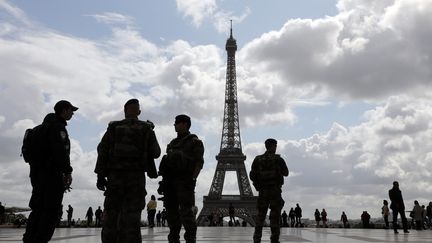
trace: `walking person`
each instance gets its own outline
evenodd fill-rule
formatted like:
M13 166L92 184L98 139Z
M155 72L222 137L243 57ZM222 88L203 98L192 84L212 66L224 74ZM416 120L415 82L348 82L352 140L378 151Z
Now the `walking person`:
M155 225L154 219L155 217L157 205L156 199L154 195L152 195L151 198L152 199L148 202L147 207L148 223L150 228L153 228Z
M432 228L432 202L429 202L428 206L426 208L427 226L430 228Z
M204 160L204 147L202 142L197 135L190 133L191 121L189 116L183 114L175 117L174 128L178 136L167 145L166 153L163 157L160 164L159 171L163 178L161 185L158 191L164 195L164 205L167 211L167 219L170 230L168 237L169 242L176 243L180 241L180 231L183 224L185 231L184 238L187 243L196 243L196 234L197 228L196 219L192 209L195 204L195 188L197 178L203 166Z
M343 210L341 217L341 221L343 222L343 226L344 228L348 228L348 221L347 216Z
M294 227L295 223L295 212L293 208L291 208L288 215L289 215L290 221L290 227Z
M97 177L97 189L104 191L105 196L103 218L102 233L102 243L108 243L115 242L142 243L142 238L140 229L141 223L141 213L145 206L145 197L147 193L145 187L146 181L145 172L149 178L157 178L157 174L154 159L160 157L160 148L153 130L154 126L152 122L139 120L138 117L141 113L139 102L137 99L129 99L124 106L124 111L125 119L118 121L114 121L110 123L97 148L98 154L95 170Z
M363 228L370 228L370 220L371 216L370 215L367 211L363 211L362 216L361 214L361 219L363 226Z
M156 215L156 225L157 227L161 227L161 212L160 209Z
M268 208L270 208L270 222L271 236L270 238L271 242L279 242L280 230L280 219L281 211L284 205L284 201L282 198L282 186L284 183L284 177L288 176L289 172L286 164L279 154L276 154L277 142L275 139L270 138L265 141L266 152L264 154L256 156L252 164L252 167L250 173L250 177L256 190L259 192L257 204L258 213L253 238L254 243L257 243L261 242L262 232Z
M316 209L314 215L314 216L316 223L316 228L319 228L320 227L321 215L318 209Z
M73 209L71 205L68 205L68 209L66 210L67 214L67 223L68 227L71 227L73 214Z
M161 213L161 222L163 227L167 226L166 225L167 213L165 208L164 208Z
M3 224L4 218L5 208L0 201L0 225Z
M288 227L288 215L285 210L284 210L281 216L282 220L282 227Z
M72 117L77 108L67 101L61 100L56 103L54 107L55 113L51 113L46 115L41 125L32 129L32 132L27 134L24 140L29 142L23 142L23 153L24 159L30 164L30 179L32 187L32 194L30 199L29 206L32 210L27 221L26 231L23 236L23 242L27 243L46 242L50 241L55 229L55 226L58 219L58 213L61 207L64 193L69 190L72 182L72 168L70 164L70 141L66 127L67 123Z
M92 226L93 218L93 214L94 216L92 208L93 207L89 207L86 214L85 218L87 218L87 227L91 227Z
M398 230L397 217L399 213L402 221L402 222L404 233L409 233L408 228L407 219L405 213L405 207L401 191L399 188L399 184L396 180L395 182L394 180L392 189L389 190L389 197L391 202L390 207L390 209L392 209L393 216L393 220L392 224L393 224L394 233L396 234L398 233L397 228Z
M100 206L99 206L97 210L95 212L95 226L97 227L101 227L101 223L103 212Z
M389 221L388 219L390 211L388 206L388 202L387 200L383 200L382 213L384 219L385 225L385 229L389 229Z
M418 201L416 199L414 202L414 206L412 210L413 216L414 216L413 219L415 222L416 231L417 230L422 230L423 228L423 224L424 224L423 220L424 216L424 209L420 206Z
M296 225L294 226L298 227L302 227L301 226L302 210L298 203L296 204L295 213Z
M327 223L327 213L323 207L321 214L321 217L323 222L323 226L324 228L328 228Z
M230 222L231 220L234 224L235 220L235 209L233 205L231 204L233 203L230 203L228 213L229 211Z

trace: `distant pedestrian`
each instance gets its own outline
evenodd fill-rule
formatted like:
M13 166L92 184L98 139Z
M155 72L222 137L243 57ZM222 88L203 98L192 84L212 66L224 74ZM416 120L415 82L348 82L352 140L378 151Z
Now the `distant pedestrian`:
M294 227L295 223L295 212L293 208L291 208L289 212L289 215L291 227Z
M282 227L288 227L288 216L285 210L284 210L281 216L282 220Z
M348 228L348 221L347 216L343 210L341 217L341 220L343 224L344 229L345 228Z
M66 210L67 214L67 226L70 227L71 227L73 214L73 209L71 205L68 205L68 209Z
M323 226L324 228L328 228L327 223L327 213L323 207L321 214L321 217L323 222Z
M367 211L363 211L362 216L361 214L361 219L363 226L363 228L370 228L370 220L371 216L370 215Z
M321 215L318 209L316 209L314 215L314 216L316 223L316 227L318 228L320 227Z
M0 203L0 225L3 224L5 211L5 207L3 206L1 202Z
M92 226L93 218L94 213L93 212L92 207L89 207L86 214L87 222L87 227L88 227Z
M99 206L97 210L95 212L95 226L97 227L101 227L101 223L103 212L100 206Z
M432 228L432 202L429 202L428 206L426 208L426 212L427 222L428 222L427 224L429 228Z
M218 224L219 226L223 226L223 216L222 212L219 212L218 217Z
M156 215L156 225L157 227L161 227L161 212L160 209Z
M389 229L389 219L388 221L389 214L390 210L389 212L388 202L387 200L383 200L382 213L384 219L385 225L385 229Z
M148 223L150 228L153 228L155 225L154 220L156 212L157 204L156 199L154 195L151 195L151 200L148 202L147 207Z
M163 227L167 226L166 225L166 223L167 213L165 207L161 213L161 218L162 222L161 222Z
M416 230L420 230L423 229L423 223L424 209L420 206L418 201L416 199L414 202L414 206L412 210L413 218L415 222L416 228Z
M231 220L234 224L235 222L235 209L233 205L231 204L233 203L230 203L228 213L229 211L230 222Z
M389 197L391 201L391 202L390 208L392 209L393 217L393 225L394 233L396 234L398 233L397 229L398 227L397 222L397 218L398 214L400 214L403 226L404 233L409 233L408 228L407 219L405 215L405 207L403 199L402 194L399 188L399 184L396 180L393 183L393 188L389 190Z
M296 205L295 211L296 223L296 227L301 227L301 226L302 210L298 203Z

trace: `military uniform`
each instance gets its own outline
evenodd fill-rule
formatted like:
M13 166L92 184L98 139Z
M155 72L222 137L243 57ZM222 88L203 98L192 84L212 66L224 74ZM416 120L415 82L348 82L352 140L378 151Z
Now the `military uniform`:
M258 156L254 159L250 173L250 178L252 181L254 186L259 193L257 205L258 212L254 234L253 238L255 243L261 242L263 224L265 220L269 206L271 210L270 214L271 242L279 242L280 228L280 214L284 204L281 194L281 186L283 185L284 181L283 177L288 175L288 169L284 160L277 154L266 152L263 154Z
M193 177L193 172L196 167L201 169L204 162L203 158L204 148L202 141L195 135L188 133L181 136L177 137L168 144L166 154L163 158L160 165L159 172L163 177L163 185L164 205L167 211L167 219L170 230L168 237L169 242L175 243L179 242L181 225L183 224L185 231L184 237L187 242L196 242L196 233L197 227L195 217L192 208L195 204L194 190L196 183Z
M159 157L160 153L160 148L151 124L147 122L141 121L136 118L127 118L121 121L111 122L98 147L98 157L95 170L99 178L107 178L104 207L102 237L102 242L106 243L113 242L124 242L133 243L142 241L141 236L140 227L141 213L145 206L145 197L147 193L145 189L145 171L150 178L156 178L157 174L153 159Z
M49 113L44 119L42 125L44 130L45 152L40 161L30 161L30 174L31 184L33 188L29 206L32 210L27 221L26 231L23 237L23 241L27 243L34 242L48 242L51 238L54 232L65 189L63 178L64 174L72 174L72 169L70 162L70 140L66 129L67 121L55 113Z

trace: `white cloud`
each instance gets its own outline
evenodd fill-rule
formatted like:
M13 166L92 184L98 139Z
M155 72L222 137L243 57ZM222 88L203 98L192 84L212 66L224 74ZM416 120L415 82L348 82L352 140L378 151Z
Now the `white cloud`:
M192 19L192 23L197 27L201 25L203 20L214 13L217 8L216 0L176 0L178 10L182 13L183 13L184 17L191 17Z
M11 4L6 0L0 0L0 9L2 9L7 13L12 16L15 20L27 25L31 25L31 22L23 11L17 7ZM3 16L0 16L0 18L1 20Z
M243 59L247 61L246 65L258 69L262 72L278 73L287 85L293 85L297 87L313 87L326 90L328 94L350 99L385 99L388 95L408 92L415 95L424 95L424 89L430 88L430 80L432 79L431 62L432 49L427 41L432 37L432 30L425 25L432 22L432 2L403 0L397 1L346 1L339 1L339 14L335 16L312 20L302 19L289 20L280 30L269 32L249 43L241 50Z
M129 25L133 24L133 18L129 17L131 16L126 16L118 13L110 12L106 12L102 14L87 15L94 18L98 21L98 22L108 24L122 24Z
M228 20L231 20L235 23L240 23L251 14L251 10L247 7L240 16L234 15L232 12L221 9L218 5L216 0L176 0L177 6L178 11L184 15L182 16L192 19L192 24L197 28L201 26L203 22L207 19L212 22L216 30L220 33L227 33L230 27Z

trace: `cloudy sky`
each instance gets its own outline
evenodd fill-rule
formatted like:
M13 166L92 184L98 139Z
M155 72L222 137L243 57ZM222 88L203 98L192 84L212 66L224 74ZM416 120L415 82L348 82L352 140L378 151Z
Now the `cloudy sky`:
M219 152L222 126L226 62L225 42L229 34L229 20L233 19L233 33L238 45L236 61L242 143L248 172L254 156L264 152L263 141L270 136L279 140L278 152L287 160L290 173L283 186L286 211L298 202L303 208L305 217L312 218L315 208L325 208L331 219L340 219L341 210L347 212L348 218L359 218L362 211L367 210L375 217L380 217L382 200L388 197L387 192L394 180L399 180L406 204L409 209L416 198L422 205L432 201L432 139L432 45L432 0L315 0L233 1L211 0L143 1L86 0L68 1L46 0L41 2L0 0L0 201L8 206L27 206L31 190L27 166L19 155L24 129L39 124L58 99L67 99L80 108L68 126L72 142L73 190L65 195L64 203L75 206L75 218L84 218L86 207L102 205L104 196L95 187L96 177L93 172L96 156L95 149L109 121L121 119L123 103L133 97L140 99L142 106L141 120L153 120L158 139L163 148L176 135L172 125L175 114L186 113L192 117L192 132L199 135L206 147L204 169L199 177L196 191L197 207L202 208L202 196L207 195L216 165L215 155ZM238 187L233 173L228 173L223 194L238 194ZM157 180L148 180L148 192L155 195Z

